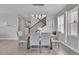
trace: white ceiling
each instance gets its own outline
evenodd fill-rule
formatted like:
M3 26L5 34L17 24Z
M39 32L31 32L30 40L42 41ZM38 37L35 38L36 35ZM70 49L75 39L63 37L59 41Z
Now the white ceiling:
M50 14L51 15L52 14L53 15L57 13L62 10L65 6L68 6L65 4L46 4L43 6L34 6L31 4L1 4L0 7L0 13L10 13L23 14Z

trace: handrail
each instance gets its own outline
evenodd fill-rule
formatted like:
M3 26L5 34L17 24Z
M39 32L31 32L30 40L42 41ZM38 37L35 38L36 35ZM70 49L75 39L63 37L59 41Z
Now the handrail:
M46 18L45 16L44 18L40 20L40 18L38 22L31 27L30 26L30 30L32 28L40 22L41 22L46 25L42 20Z
M34 25L29 28L31 29L32 28L40 22L38 20L38 22L34 24Z
M44 23L43 19L44 20L45 19L46 21L46 17L45 16L42 20L38 19L40 21L45 24L47 23Z

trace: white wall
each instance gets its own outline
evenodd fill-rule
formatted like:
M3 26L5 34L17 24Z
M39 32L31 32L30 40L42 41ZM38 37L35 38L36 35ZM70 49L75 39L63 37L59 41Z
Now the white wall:
M17 29L17 19L18 19L16 14L0 14L0 23L3 22L7 22L8 25L12 25L10 26L0 26L0 39L7 39L5 38L12 40L10 39L14 40L12 39L17 37L16 33ZM47 27L46 25L47 31L48 32L50 32L51 33L53 29L52 30L53 26L52 28L53 24L53 20L54 20L53 16L47 16L47 22L46 20L47 24ZM16 26L15 27L15 25L16 25ZM45 29L45 31L46 31L46 30Z
M2 23L7 22L8 25L12 25L10 26L0 26L0 39L9 38L7 39L12 38L16 38L16 34L17 26L16 27L17 23L17 15L15 14L0 14L0 24L2 22L4 22Z

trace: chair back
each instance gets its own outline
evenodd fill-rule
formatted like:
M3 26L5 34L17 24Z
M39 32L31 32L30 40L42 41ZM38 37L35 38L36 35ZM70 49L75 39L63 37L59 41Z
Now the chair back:
M50 45L50 33L42 33L41 36L41 45L47 45L45 46Z
M39 38L40 34L38 33L31 33L30 36L30 43L31 47L33 45L39 45Z
M17 34L18 40L21 41L26 41L28 37L28 35L27 35L23 32L22 31L18 31Z

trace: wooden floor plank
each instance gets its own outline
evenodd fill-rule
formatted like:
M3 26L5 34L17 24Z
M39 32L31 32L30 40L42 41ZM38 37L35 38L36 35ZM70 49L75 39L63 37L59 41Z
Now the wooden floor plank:
M42 47L41 52L40 54L39 52L39 48L31 48L31 50L27 50L27 47L26 46L28 45L24 44L23 48L22 46L18 48L20 49L18 49L17 41L15 40L0 40L0 55L77 55L77 53L75 53L75 52L71 50L67 47L61 44L60 43L60 47L58 48L55 47L51 50L50 50L47 48Z

